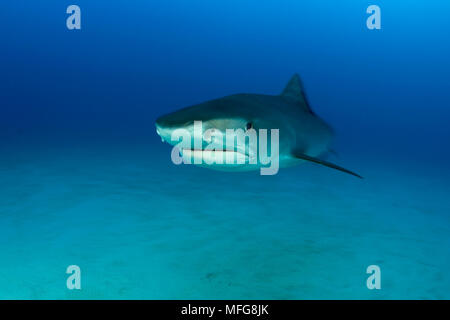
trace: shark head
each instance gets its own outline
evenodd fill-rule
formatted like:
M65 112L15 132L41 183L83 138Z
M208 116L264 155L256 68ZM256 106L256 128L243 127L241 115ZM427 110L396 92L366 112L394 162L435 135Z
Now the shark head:
M185 108L163 116L159 117L156 122L156 129L158 134L164 141L174 145L174 141L170 140L175 130L182 129L187 130L193 137L200 132L201 136L211 129L222 132L224 134L227 129L239 129L246 130L262 124L263 119L258 119L256 110L246 102L245 95L233 95L222 98L213 100ZM194 122L202 122L202 131L194 133Z
M295 140L295 128L289 128L290 123L276 107L270 108L266 105L271 96L247 94L236 94L194 105L163 116L156 120L156 131L163 141L179 148L182 155L193 159L194 163L214 169L230 171L247 171L264 167L275 168L272 172L278 171L280 147L283 155L290 151L290 146ZM267 142L264 153L269 160L263 162L259 154L263 136ZM279 140L279 127L283 128L283 139ZM179 145L181 135L184 145ZM211 161L218 158L222 161ZM235 160L226 161L230 158Z
M270 174L278 172L278 166L284 167L294 165L306 160L321 164L356 175L350 171L316 158L329 151L333 134L331 128L311 111L298 75L294 75L287 85L281 95L241 94L232 95L191 106L159 117L156 121L156 131L163 141L168 143L177 148L174 154L181 152L182 157L191 159L196 164L215 169L233 171L245 171L276 166L276 170L272 170ZM230 158L238 161L225 161Z

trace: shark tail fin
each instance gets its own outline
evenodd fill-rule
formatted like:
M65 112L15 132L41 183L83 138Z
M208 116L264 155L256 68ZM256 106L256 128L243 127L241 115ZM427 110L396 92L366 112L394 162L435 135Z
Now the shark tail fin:
M281 94L281 96L292 100L301 107L305 111L314 114L311 108L307 98L300 78L298 74L294 74L290 80Z
M295 157L300 159L312 162L325 166L341 171L359 178L363 180L363 177L356 173L334 164L317 158L309 156L305 154L301 153L294 153Z

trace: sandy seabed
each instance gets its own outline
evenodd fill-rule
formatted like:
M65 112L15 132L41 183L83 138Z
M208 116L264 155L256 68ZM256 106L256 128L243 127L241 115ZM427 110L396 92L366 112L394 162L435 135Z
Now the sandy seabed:
M281 170L276 176L260 176L258 172L236 173L218 172L192 166L175 166L170 162L169 149L152 149L147 145L99 147L91 146L59 148L42 145L31 148L5 148L0 163L0 299L450 299L450 196L450 169L397 164L390 160L370 162L370 157L343 155L338 162L361 173L363 180L311 164ZM80 266L82 290L67 290L66 267L74 264ZM381 267L381 290L368 290L366 268L374 264Z

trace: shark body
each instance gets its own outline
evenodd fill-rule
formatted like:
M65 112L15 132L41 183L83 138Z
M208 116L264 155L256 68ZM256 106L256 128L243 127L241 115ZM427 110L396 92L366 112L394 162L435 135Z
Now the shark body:
M172 140L172 135L176 129L185 129L198 139L202 139L202 146L206 145L204 136L200 137L194 131L194 121L202 121L202 135L209 129L219 130L222 134L228 129L238 130L259 129L279 129L279 167L286 167L296 165L306 161L317 163L362 178L358 174L319 158L329 152L333 136L333 131L329 125L315 114L310 107L299 77L296 73L280 95L244 94L235 94L188 107L160 117L156 120L156 130L163 140L174 146L178 143ZM259 162L255 164L200 164L204 166L213 169L233 171L245 171L258 169L265 165ZM242 145L236 145L233 150L227 150L247 158L257 156L257 151L248 146ZM194 149L187 149L183 152L195 156L204 157L216 152L225 152L218 150L208 150Z

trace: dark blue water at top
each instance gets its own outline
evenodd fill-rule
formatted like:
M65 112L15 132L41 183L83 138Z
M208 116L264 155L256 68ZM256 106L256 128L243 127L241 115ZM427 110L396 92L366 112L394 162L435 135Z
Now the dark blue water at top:
M128 136L155 139L153 123L156 116L181 107L224 95L241 92L276 94L280 92L291 75L296 72L301 75L313 108L337 130L344 148L402 153L417 157L448 159L448 152L442 144L450 138L449 120L450 82L449 5L447 1L255 1L113 1L81 1L76 2L82 13L82 30L69 31L65 25L67 3L56 1L25 1L3 2L0 7L2 37L0 130L4 139L12 139L18 134L72 136L82 138L82 133L113 138ZM379 4L382 14L382 30L368 30L366 26L366 8L371 4Z

